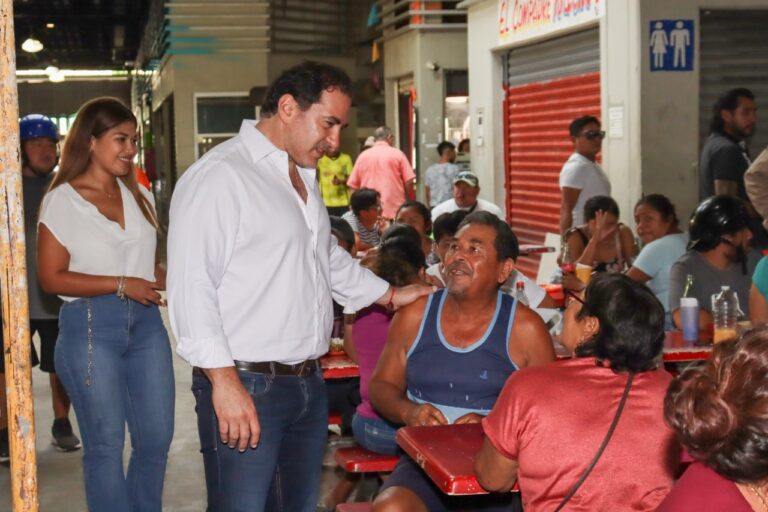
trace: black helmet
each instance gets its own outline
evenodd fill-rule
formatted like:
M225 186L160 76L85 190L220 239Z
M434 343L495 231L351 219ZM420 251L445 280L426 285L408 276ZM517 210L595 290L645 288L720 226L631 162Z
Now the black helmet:
M688 250L695 250L701 252L713 249L722 242L722 236L736 233L745 228L749 228L749 216L744 202L736 197L725 195L718 195L706 199L698 205L690 220L689 227L689 233L690 241L688 245Z

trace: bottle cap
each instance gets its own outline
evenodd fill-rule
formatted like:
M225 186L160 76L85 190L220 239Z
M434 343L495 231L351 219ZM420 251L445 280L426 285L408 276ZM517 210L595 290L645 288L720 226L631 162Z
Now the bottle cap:
M721 290L724 291L728 291L730 288L731 287L727 285L723 285L722 287L721 285Z
M680 299L680 306L683 307L698 307L698 302L697 298L693 297L684 297Z

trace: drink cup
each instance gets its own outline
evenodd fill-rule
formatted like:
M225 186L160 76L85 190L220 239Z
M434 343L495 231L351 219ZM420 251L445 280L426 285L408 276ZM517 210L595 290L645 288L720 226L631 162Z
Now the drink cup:
M591 281L592 267L588 265L580 264L582 263L576 263L575 273L576 277L583 283L586 285Z
M699 305L696 298L684 298L681 299L680 309L683 338L687 345L693 345L699 340Z

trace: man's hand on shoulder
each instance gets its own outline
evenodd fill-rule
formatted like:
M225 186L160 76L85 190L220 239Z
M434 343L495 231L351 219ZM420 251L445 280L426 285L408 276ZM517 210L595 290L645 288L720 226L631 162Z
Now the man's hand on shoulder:
M399 287L390 287L385 294L376 301L377 304L384 305L395 310L412 303L418 299L427 296L438 289L434 286L415 284Z

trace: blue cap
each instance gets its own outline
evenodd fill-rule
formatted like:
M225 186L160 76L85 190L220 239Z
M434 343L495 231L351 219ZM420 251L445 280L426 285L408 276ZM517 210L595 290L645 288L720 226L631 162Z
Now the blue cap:
M51 119L46 116L38 114L31 114L22 118L20 122L20 140L25 141L34 138L47 138L59 142L59 136L57 128Z

